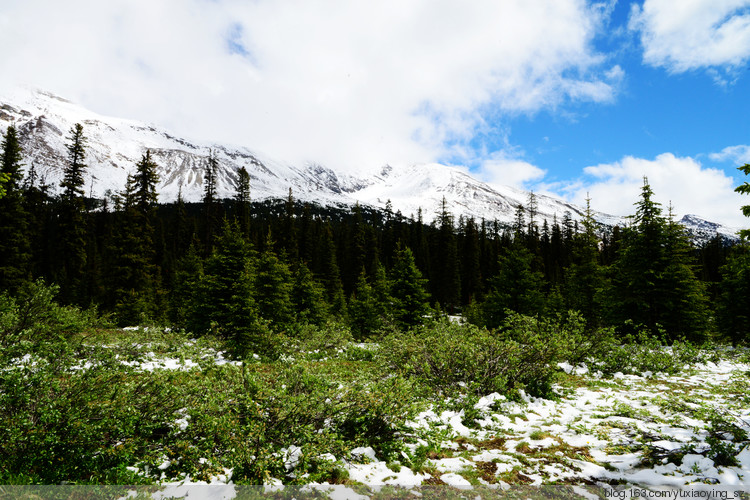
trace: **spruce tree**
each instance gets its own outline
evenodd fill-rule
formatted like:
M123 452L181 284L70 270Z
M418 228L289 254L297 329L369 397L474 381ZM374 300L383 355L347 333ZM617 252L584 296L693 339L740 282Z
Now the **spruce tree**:
M160 300L160 270L156 262L154 218L158 199L156 189L158 181L157 166L151 158L150 152L146 152L136 165L135 174L128 176L128 182L123 198L124 204L122 212L118 216L119 224L116 230L116 239L113 250L115 257L110 285L113 289L115 312L121 324L138 324L148 319L157 319L161 313Z
M205 239L204 243L207 255L211 253L214 244L215 230L217 223L217 189L218 161L214 152L211 149L204 170L203 184L204 188L203 203L205 231Z
M235 201L237 208L237 217L241 231L246 238L249 238L250 216L250 176L245 167L241 167L238 171L238 179L236 188Z
M429 301L430 297L426 289L427 282L423 277L416 264L412 251L407 247L399 247L396 252L394 266L391 272L391 283L390 294L393 299L393 305L392 310L395 323L401 329L405 330L421 324L425 321L425 317L430 313Z
M430 253L434 257L431 276L431 286L433 298L439 302L448 312L454 312L461 302L461 279L453 215L448 211L445 197L443 197L440 211L438 215L438 228L436 236L433 242L433 247Z
M293 310L292 295L294 286L291 273L288 267L276 254L273 250L273 243L269 232L265 248L258 260L254 277L253 288L255 300L259 315L270 322L278 329L288 328L293 319Z
M743 183L735 188L735 192L742 194L750 195L750 182L744 181ZM737 168L746 175L750 175L750 164L745 164L741 166ZM740 237L744 239L750 239L750 229L744 229L739 232ZM744 216L750 217L750 205L741 206L741 210Z
M588 196L586 202L586 208L582 222L584 230L573 237L572 262L566 271L565 288L565 302L567 309L580 311L591 327L601 322L602 299L601 290L606 287L606 272L599 262L599 241L596 230L596 223L593 216Z
M627 321L636 326L641 325L653 333L657 333L662 327L673 340L682 336L695 340L701 340L706 330L705 298L702 287L693 273L686 250L689 244L682 229L664 217L659 203L653 200L653 191L645 178L641 198L637 203L632 225L624 231L618 258L611 268L612 287L608 309L611 313L611 319L615 324L624 325Z
M502 324L507 315L507 311L512 311L522 314L535 316L540 314L544 311L545 305L543 289L543 274L533 267L534 257L520 238L515 238L511 246L507 248L506 252L498 257L498 263L499 273L491 281L489 290L481 307L481 321L487 328L497 328Z
M56 279L61 285L60 297L65 302L84 303L84 296L85 274L87 261L84 193L85 149L87 140L83 133L83 126L79 123L73 126L68 137L68 160L61 185L63 191L61 196L59 250L60 248L60 264L56 273Z
M720 331L734 342L746 342L750 337L750 243L750 229L743 229L739 233L742 239L741 243L733 248L727 261L720 269L721 279L719 286L719 295L717 315L717 321ZM750 195L750 184L746 181L734 190L739 193ZM746 175L750 175L750 163L737 168ZM741 208L742 212L746 217L750 217L750 205L746 205Z
M378 265L371 285L364 267L360 273L355 290L352 295L349 304L349 313L351 329L355 338L360 339L369 338L383 329L390 321L390 315L389 308L393 300L389 292L389 284L383 267Z
M18 290L20 286L30 278L31 241L28 222L29 216L25 209L22 188L23 175L21 171L22 163L22 152L15 127L11 125L7 130L2 143L2 163L0 167L0 175L6 179L5 190L5 196L0 199L0 289L14 292Z
M294 281L292 291L292 303L296 316L296 321L317 325L322 325L328 316L328 305L325 300L325 290L323 286L315 280L313 274L304 262L298 261L294 273Z

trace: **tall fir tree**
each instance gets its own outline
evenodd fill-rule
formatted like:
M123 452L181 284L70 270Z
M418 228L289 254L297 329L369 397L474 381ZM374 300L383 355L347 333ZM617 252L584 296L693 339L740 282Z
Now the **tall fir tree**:
M203 199L204 221L204 232L205 238L204 245L206 253L210 254L214 247L214 241L218 217L217 210L217 188L218 160L213 150L210 150L204 169L203 185L204 189Z
M429 301L430 297L426 289L427 283L418 268L412 251L407 247L399 247L396 252L390 280L391 285L390 294L393 300L392 311L395 324L400 328L405 330L421 324L425 321L425 317L430 313Z
M543 289L543 273L534 269L534 261L535 257L528 249L521 238L515 238L504 254L498 257L499 272L492 280L484 301L480 308L480 315L479 322L489 328L497 328L503 323L507 315L507 311L512 311L522 314L536 316L544 312L545 304Z
M128 183L124 197L124 204L113 244L114 264L112 268L113 275L111 281L115 312L121 324L139 324L147 320L157 319L163 309L160 303L160 270L156 262L154 217L158 199L156 188L158 181L157 166L148 150L136 165L134 174L128 177Z
M83 126L78 122L72 128L68 137L68 159L61 184L62 188L59 231L60 264L57 266L56 281L61 285L60 296L63 301L82 304L85 302L85 276L87 260L86 241L86 229L84 194L85 151L87 140L83 132Z
M269 232L264 250L259 256L254 277L253 287L255 300L259 315L270 322L277 329L284 329L292 323L294 312L292 298L294 284L291 273L286 263L281 260L273 250L273 241Z
M430 253L434 258L430 278L433 299L440 303L443 308L450 312L455 312L461 301L461 276L455 232L454 217L448 210L446 199L443 197L437 221L438 225L437 232L433 241L433 248Z
M245 167L241 167L238 171L238 177L235 198L237 218L241 231L245 238L249 238L250 218L250 175Z
M632 225L624 231L618 258L611 267L612 286L607 310L611 311L610 320L615 324L623 325L630 321L634 326L642 325L654 334L663 328L671 338L687 337L693 340L701 340L706 332L705 309L705 298L702 287L692 271L686 249L688 244L684 233L664 217L659 203L653 201L653 192L646 178L641 191L641 198L637 203Z
M22 164L22 152L15 126L11 125L7 130L2 143L2 163L0 167L0 175L6 179L5 190L5 196L0 199L0 290L14 292L18 290L20 286L30 278L31 242L29 231L29 217L24 205L22 185L23 175L21 170Z
M565 285L565 304L567 309L580 311L591 327L598 326L601 322L602 299L601 294L606 285L606 273L599 261L599 240L597 236L597 226L591 208L590 199L587 195L586 206L582 222L584 230L573 237L572 261L566 272Z

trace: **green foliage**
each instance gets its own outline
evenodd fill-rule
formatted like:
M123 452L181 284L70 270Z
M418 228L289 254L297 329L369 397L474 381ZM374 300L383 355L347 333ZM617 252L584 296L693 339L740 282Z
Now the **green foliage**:
M638 203L632 226L625 231L619 255L611 270L612 282L609 307L612 323L623 326L627 321L647 327L655 335L660 325L671 339L686 337L694 341L703 341L708 327L705 291L692 270L689 253L689 244L681 227L677 224L664 218L658 203L652 200L653 192L645 180L641 197Z
M746 181L740 185L735 188L735 191L742 194L750 195L750 184ZM750 164L745 164L737 168L741 171L746 175L750 175ZM739 232L740 236L744 239L750 239L750 229L744 229ZM746 217L750 217L750 205L746 205L741 207L742 212Z
M355 290L349 302L349 316L354 336L358 339L364 339L378 335L385 326L391 322L389 307L393 300L390 296L388 291L389 285L386 278L384 269L380 265L376 272L375 282L371 285L368 281L364 269L360 273Z
M723 334L734 342L746 342L750 337L750 290L750 247L746 244L737 246L730 255L725 265L720 268L721 280L719 287L719 297L717 307L717 325Z
M522 389L535 396L551 396L551 385L556 375L558 362L566 361L577 346L576 340L582 341L573 332L580 333L582 329L579 318L575 315L560 323L545 319L538 319L511 313L503 326L497 333L468 324L463 325L445 321L419 327L407 333L395 332L382 340L379 360L386 368L414 378L421 384L448 396L466 392L477 395L497 392L509 394Z
M54 301L60 287L46 285L43 281L39 280L27 284L20 290L17 297L11 297L7 293L0 295L0 343L2 355L6 360L22 354L24 349L38 350L43 347L64 345L65 340L103 323L97 319L96 310L82 311L74 307L59 305Z
M21 170L22 164L22 152L15 127L11 125L7 130L2 143L3 152L0 167L0 189L4 190L5 196L0 195L0 290L16 291L23 283L29 279L31 254L31 241L29 231L29 216L24 206L21 185L23 174ZM6 182L3 188L3 178Z
M412 251L408 248L399 248L396 253L394 267L391 274L391 285L390 294L393 300L392 311L393 317L397 326L403 329L407 329L423 323L430 312L429 301L429 295L426 290L426 282L416 265Z
M293 309L292 296L294 285L290 271L287 265L276 256L268 240L265 251L261 253L256 266L253 278L253 294L258 314L279 329L289 326L293 318Z
M649 329L632 327L637 332L626 336L616 342L607 343L607 350L594 357L597 361L596 368L606 374L613 374L619 372L627 374L641 374L645 372L674 374L680 372L686 364L694 363L704 360L702 351L693 343L683 340L675 340L668 346L664 340L664 332L659 335L654 335Z
M329 307L325 300L325 289L321 284L314 280L314 276L308 267L301 261L297 263L293 279L294 281L291 296L293 308L296 314L296 322L309 323L322 326L329 314Z
M484 302L480 307L478 320L480 325L490 328L497 328L503 323L510 311L521 314L534 315L542 313L544 306L544 296L542 291L543 277L542 273L534 269L534 255L521 243L521 238L517 237L505 254L500 256L498 260L499 273L493 278Z

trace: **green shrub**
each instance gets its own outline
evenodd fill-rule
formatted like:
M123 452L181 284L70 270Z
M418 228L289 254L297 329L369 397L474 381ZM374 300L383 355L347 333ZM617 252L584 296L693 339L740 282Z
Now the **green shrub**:
M597 369L606 374L612 374L618 372L634 374L639 374L647 371L674 374L680 372L686 364L704 361L704 352L697 346L687 341L676 340L669 346L658 336L650 334L648 330L642 329L633 335L624 336L622 343L611 342L606 352L597 353Z
M570 335L570 331L580 326L577 315L561 323L546 319L538 319L511 313L500 331L494 332L469 324L458 324L446 320L417 328L407 333L392 333L381 342L379 360L385 369L399 372L416 379L422 385L436 390L445 395L469 392L479 395L485 395L491 392L512 393L522 388L534 396L552 396L551 385L557 373L556 363L567 359L575 346L575 336Z

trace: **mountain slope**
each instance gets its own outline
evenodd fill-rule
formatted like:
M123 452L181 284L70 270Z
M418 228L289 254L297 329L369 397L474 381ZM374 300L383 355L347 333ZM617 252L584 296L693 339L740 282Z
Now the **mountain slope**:
M291 187L295 199L327 205L351 206L357 203L383 208L390 199L393 209L414 217L421 207L425 221L433 220L445 197L447 208L454 214L508 223L514 220L517 207L528 203L529 193L512 187L491 186L474 178L463 169L436 164L397 166L388 165L374 175L354 175L337 172L318 164L292 165L265 157L247 148L185 140L158 128L134 121L101 116L54 95L36 90L20 90L0 100L0 133L14 122L20 134L27 167L34 166L39 179L57 191L66 160L66 146L69 130L76 123L82 123L87 139L87 193L98 198L123 190L127 176L145 151L150 150L159 167L160 182L157 188L162 202L175 200L180 192L186 201L198 201L202 198L204 169L211 150L219 161L217 188L219 198L233 197L239 167L245 167L250 174L252 199L286 198ZM579 219L583 212L582 208L549 196L537 195L538 219L562 219L567 212L574 219ZM735 231L693 216L687 216L682 222L703 239L717 233L732 235ZM595 213L596 220L607 226L626 223L623 217Z

